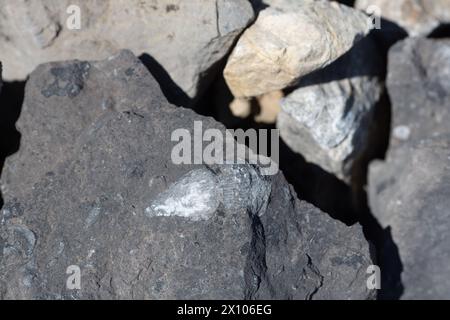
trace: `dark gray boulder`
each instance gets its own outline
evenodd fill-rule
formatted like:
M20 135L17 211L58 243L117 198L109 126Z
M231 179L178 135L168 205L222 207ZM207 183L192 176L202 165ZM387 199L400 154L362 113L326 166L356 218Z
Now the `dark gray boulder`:
M368 151L374 119L374 111L383 91L382 74L382 61L377 47L372 38L368 37L359 42L348 52L330 65L303 78L298 86L281 101L281 111L276 122L282 138L293 151L301 154L308 161L318 165L349 184L359 159Z
M135 98L107 112L97 111L97 120L80 121L68 144L60 143L59 147L66 156L55 159L54 165L37 163L33 169L43 173L27 193L6 197L1 213L0 236L0 296L4 299L262 299L368 299L375 294L366 287L366 269L371 263L368 245L359 226L348 227L299 199L280 173L273 176L264 176L259 166L247 164L175 165L171 157L172 148L171 135L174 130L183 128L192 134L195 121L202 121L203 129L213 128L224 132L225 128L210 118L202 117L190 110L170 106L161 95L155 82L148 80L143 91L137 90L130 83L130 92L124 91ZM51 78L52 68L44 66L37 69L27 86L27 100L60 107L68 120L82 108L93 110L105 100L100 88L109 88L112 95L116 90L114 71L105 74L102 81L94 82L95 74L91 74L76 97L65 95L50 96L43 88L48 88L41 79ZM67 287L69 266L78 266L81 272L80 290ZM64 126L57 117L48 117L45 123L53 128L61 128L51 132L63 136ZM39 121L34 121L35 127L28 132L43 130ZM24 153L18 153L15 161L23 161ZM58 67L73 66L74 62L65 62ZM67 78L74 78L73 67ZM141 82L145 82L147 75L141 75ZM133 101L142 101L142 108ZM27 156L32 157L36 152L30 151Z
M47 172L58 163L70 156L74 151L73 146L79 135L97 119L101 114L113 110L122 110L138 109L152 105L157 105L165 101L157 83L142 64L130 51L124 50L104 61L92 62L79 61L50 63L39 66L31 75L26 85L24 101L20 117L17 122L16 127L22 134L19 151L6 160L2 176L2 191L5 196L12 195L19 196L34 188L34 184Z
M375 216L383 228L390 228L392 239L398 248L403 270L401 278L404 289L402 299L448 299L450 292L449 267L450 223L450 130L448 125L450 118L449 110L450 102L450 40L408 39L394 46L389 53L388 89L392 102L392 121L393 125L389 151L385 162L378 161L370 165L369 180L369 193L370 205Z

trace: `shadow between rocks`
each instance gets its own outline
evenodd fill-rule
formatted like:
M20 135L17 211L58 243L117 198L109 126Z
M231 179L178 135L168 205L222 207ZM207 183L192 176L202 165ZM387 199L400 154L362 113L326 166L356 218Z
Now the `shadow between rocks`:
M4 164L6 158L19 150L21 135L17 130L15 125L20 115L23 101L24 99L25 85L25 81L19 82L4 82L0 96L0 177L2 172ZM0 193L0 209L3 205L3 199Z
M443 24L435 29L427 38L438 39L450 38L450 24Z
M189 107L192 103L191 98L176 84L169 74L159 62L150 55L145 53L138 57L140 60L156 80L158 82L163 93L169 102L177 106L184 106Z

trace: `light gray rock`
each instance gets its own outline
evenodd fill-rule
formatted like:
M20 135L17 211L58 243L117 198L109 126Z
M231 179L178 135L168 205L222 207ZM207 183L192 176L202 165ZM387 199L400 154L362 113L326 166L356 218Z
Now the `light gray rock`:
M49 0L19 1L0 0L0 49L4 63L8 66L4 71L4 78L10 80L24 80L40 63L77 58L81 60L101 60L124 48L130 49L137 55L148 54L153 67L158 70L162 67L168 74L165 80L174 82L188 98L194 98L198 96L218 70L214 67L228 52L237 37L255 16L248 0L192 0L188 1L172 0L119 0L115 1L75 0ZM76 5L80 8L81 30L70 30L66 22L71 20L74 13L66 13L70 5Z
M365 14L346 6L324 0L316 1L282 2L278 6L269 7L260 12L255 23L245 31L238 41L225 67L224 74L227 83L234 96L239 98L256 96L284 88L296 84L301 77L315 70L320 69L333 62L350 49L354 43L364 37L370 30L369 21Z
M20 116L16 125L22 136L20 142L21 146L18 152L7 159L3 170L1 182L3 195L19 196L30 191L39 180L59 162L72 155L74 143L81 133L87 129L101 114L115 110L135 110L157 104L165 100L156 82L139 60L129 51L122 51L117 54L103 61L96 62L76 61L68 62L55 62L39 66L31 75L26 87L26 92Z
M154 80L147 80L151 76L140 74L136 65L134 75L147 83L145 91L135 90L131 79L126 87L137 101L144 101L147 107L126 109L125 105L99 114L98 120L85 127L81 124L70 146L59 145L69 154L51 168L38 162L32 170L48 171L28 194L6 198L0 222L0 298L5 299L335 299L373 299L373 291L367 290L365 270L371 263L368 245L359 226L348 227L297 198L281 173L271 176L263 176L261 167L247 164L176 165L172 159L172 131L185 128L194 140L194 121L202 121L203 130L214 128L224 132L225 128L210 118L202 117L188 109L172 107L162 97ZM29 80L26 94L29 100L60 107L68 119L86 102L87 107L101 106L104 99L99 88L121 88L112 69L101 81L95 81L99 63L89 63L91 72L77 96L71 97L69 89L64 96L56 85L48 92L46 79L54 77L54 65L40 66ZM67 286L68 266L79 266L81 273L81 290L70 290ZM69 79L80 79L79 61L56 64ZM65 133L58 117L48 117L46 124L59 129L51 132L60 136ZM36 131L42 130L39 121L34 121ZM123 71L129 70L125 58ZM113 59L102 63L115 65ZM116 76L123 78L123 72L119 70ZM23 133L23 140L31 133Z
M329 66L304 78L296 89L281 101L282 110L278 117L277 126L280 130L281 137L292 150L303 155L307 161L314 163L343 180L350 181L353 165L368 147L370 128L374 109L383 91L381 78L382 62L378 53L377 48L372 39L366 38L358 43L354 48L340 59Z
M408 32L409 36L425 36L429 34L435 29L441 25L446 23L450 23L450 2L447 0L398 0L394 1L388 0L356 0L355 5L356 8L367 11L371 14L377 13L386 19L397 24Z
M450 119L448 107L450 103L450 41L410 38L397 44L390 50L387 85L392 104L392 132L389 151L385 162L378 161L370 165L369 176L369 197L371 209L383 228L390 227L393 240L398 247L403 269L401 277L404 290L402 299L446 299L450 293L450 282L447 276L450 272L448 247L450 243L449 203L450 195L450 130L448 124Z

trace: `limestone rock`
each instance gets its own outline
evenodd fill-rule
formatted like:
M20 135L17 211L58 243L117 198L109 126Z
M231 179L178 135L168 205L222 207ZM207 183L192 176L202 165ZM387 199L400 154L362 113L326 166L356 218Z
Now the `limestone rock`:
M33 170L47 172L27 194L5 198L0 221L0 298L5 299L363 299L373 298L373 291L367 290L365 270L371 263L368 245L359 226L348 227L297 198L281 173L264 177L261 166L246 164L175 164L172 157L172 133L181 127L190 133L191 142L195 142L194 121L201 121L203 129L214 129L224 133L225 128L210 118L199 116L191 110L168 105L151 76L141 74L137 65L132 73L127 59L122 60L123 67L119 69L117 58L95 63L68 62L40 66L30 79L26 91L27 98L42 108L45 104L62 109L52 117L47 117L45 124L58 129L48 133L48 139L55 139L52 135L70 137L70 145L60 143L59 148L68 154L52 167L48 163L36 162ZM97 121L80 122L76 129L56 116L65 113L67 119L76 119L79 109L101 107L106 99L101 88L110 88L110 93L121 90L121 80L125 91L114 96L125 99L131 95L144 106L133 108L131 102L104 112L98 111ZM68 270L80 269L80 290L67 288ZM42 129L41 119L34 122L35 131L22 132L24 141ZM139 83L146 83L145 90L135 89L133 76L140 78ZM99 80L101 65L108 65L109 73ZM55 81L58 75L66 77L64 82Z
M362 10L367 10L368 8L372 8L381 13L381 16L386 19L397 24L408 32L409 36L425 36L429 34L441 24L450 23L450 2L447 0L434 0L430 1L426 0L398 0L394 1L386 0L356 0L355 7ZM375 13L372 9L371 13Z
M36 0L32 1L20 0L14 1L0 0L0 50L3 62L7 65L3 73L6 80L24 80L40 63L77 58L81 60L101 60L124 48L130 49L137 55L144 54L152 68L166 78L165 82L174 82L173 86L181 88L182 93L170 92L194 99L205 87L217 71L212 67L227 54L235 40L247 25L252 21L254 14L249 2L245 0L192 0L188 1L172 0L123 0L111 1L79 0ZM81 30L72 30L68 28L67 21L71 22L74 12L67 13L70 4L80 7ZM172 83L165 84L172 90ZM176 98L184 101L181 96Z
M269 7L260 12L255 23L243 33L228 60L224 73L227 83L235 97L251 97L288 87L295 84L303 76L313 71L324 67L337 59L351 48L354 44L368 33L370 28L367 17L362 13L337 2L321 1L302 1L281 6Z
M292 150L303 155L307 161L317 164L327 171L336 175L347 182L351 176L353 166L356 161L367 150L374 107L379 100L382 92L382 83L380 79L380 71L383 67L376 47L369 37L358 43L354 48L340 59L329 66L304 78L298 88L281 101L282 110L278 117L277 126L280 130L281 137Z
M70 156L74 152L73 145L79 135L89 127L101 114L115 110L123 111L130 110L136 110L160 103L165 100L156 82L139 60L129 51L123 51L103 61L93 62L79 61L50 63L39 66L31 75L26 87L26 92L20 117L15 125L22 136L20 142L21 146L18 152L6 160L2 175L2 191L4 195L18 196L26 193L48 172L59 162Z

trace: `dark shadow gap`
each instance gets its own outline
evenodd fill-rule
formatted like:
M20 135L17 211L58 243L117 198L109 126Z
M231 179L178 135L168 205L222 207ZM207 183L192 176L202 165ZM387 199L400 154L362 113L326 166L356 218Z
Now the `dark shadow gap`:
M428 38L439 39L450 38L450 24L443 24L434 30L428 37Z
M191 99L173 80L169 74L159 62L150 55L145 53L138 57L140 60L156 80L158 82L163 93L169 102L177 106L190 106L192 103Z
M20 82L4 82L0 96L0 177L1 175L6 158L19 150L21 134L17 130L15 125L20 115L23 101L24 100L25 84L25 80ZM0 193L0 209L3 205L3 199Z

